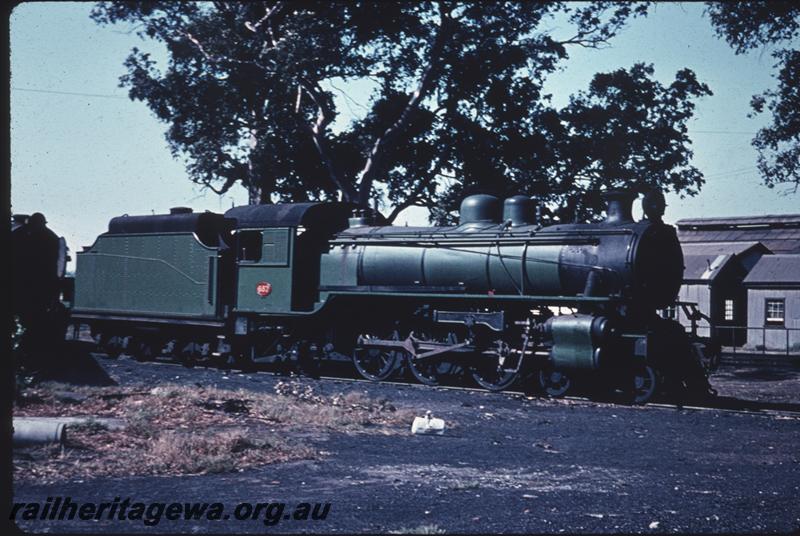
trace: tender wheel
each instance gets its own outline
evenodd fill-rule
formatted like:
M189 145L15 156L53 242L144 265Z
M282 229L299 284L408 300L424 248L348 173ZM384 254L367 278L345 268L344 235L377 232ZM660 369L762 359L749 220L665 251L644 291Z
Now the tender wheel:
M118 336L112 336L101 334L98 342L99 350L106 354L107 357L111 359L118 359L121 355L123 351L123 338Z
M511 356L509 346L504 341L498 341L495 348L474 357L474 361L470 369L472 377L481 387L494 392L499 392L511 386L519 378L519 358Z
M634 393L633 394L633 403L638 404L644 404L651 400L656 392L658 382L656 374L653 368L649 364L642 367L638 367L634 373L633 382Z
M311 378L319 378L321 371L321 359L319 347L314 344L301 343L292 351L296 351L296 365L300 373Z
M196 365L201 355L200 345L196 343L191 342L181 345L183 346L178 353L180 363L185 367L190 368ZM177 346L180 347L181 343Z
M178 345L181 343L176 339L169 339L164 345L161 349L161 355L171 359L175 359L178 354L179 349Z
M382 381L391 377L398 369L398 365L402 351L388 350L384 348L373 348L358 346L353 350L353 362L358 372L366 379L373 381ZM361 337L365 342L371 339L379 339L384 338L370 334L366 334ZM390 335L389 339L394 340L399 340L399 334L395 331Z
M252 357L253 353L251 348L247 347L233 353L234 367L239 369L243 372L253 372L257 370L257 366Z
M548 397L557 398L565 396L572 386L571 378L565 372L549 366L540 370L538 375L540 388Z
M146 362L155 360L156 354L153 344L149 341L139 339L135 339L130 343L130 353L134 360L141 362Z

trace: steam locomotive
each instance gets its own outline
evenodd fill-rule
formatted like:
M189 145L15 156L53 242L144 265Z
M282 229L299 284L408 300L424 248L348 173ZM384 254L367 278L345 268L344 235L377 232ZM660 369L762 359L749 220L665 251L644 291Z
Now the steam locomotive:
M674 228L657 220L632 220L633 192L608 191L606 218L601 224L537 225L533 200L520 195L502 201L490 195L473 195L462 200L458 225L447 227L390 227L379 213L346 203L300 203L233 207L223 215L177 208L164 215L114 217L95 243L77 254L72 326L88 325L99 344L111 355L126 353L144 361L167 355L188 365L208 360L227 361L246 369L263 360L290 360L312 375L326 359L351 359L360 375L373 381L387 380L407 369L423 384L434 385L456 370L467 371L480 386L497 392L522 381L537 385L551 396L565 395L577 377L644 404L665 386L679 387L685 392L707 394L710 390L701 359L710 342L691 338L677 322L661 318L656 311L673 303L682 281L683 257Z
M65 330L67 319L67 311L64 301L70 301L69 278L64 277L69 256L65 239L58 236L46 226L46 219L40 212L31 215L15 214L11 222L11 288L10 297L12 317L11 332L15 357L23 368L33 374L51 366L50 359Z

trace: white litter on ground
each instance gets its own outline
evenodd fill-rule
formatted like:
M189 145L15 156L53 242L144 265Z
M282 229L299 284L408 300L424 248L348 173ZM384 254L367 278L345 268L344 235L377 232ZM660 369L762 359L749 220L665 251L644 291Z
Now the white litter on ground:
M411 430L412 434L428 434L443 435L445 424L443 419L431 417L431 412L427 411L425 417L415 417L412 423Z

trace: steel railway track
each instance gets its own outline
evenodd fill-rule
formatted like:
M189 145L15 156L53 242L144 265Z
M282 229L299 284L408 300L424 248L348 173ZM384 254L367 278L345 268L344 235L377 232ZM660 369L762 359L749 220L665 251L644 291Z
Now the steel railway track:
M631 407L639 409L652 408L666 410L701 411L718 411L735 414L800 419L800 404L763 402L745 400L724 396L719 396L710 400L708 404L691 404L685 405L661 401L652 402L642 405L622 404L604 400L594 400L586 396L570 395L554 398L538 395L531 395L519 389L508 389L501 392L492 392L482 388L463 385L444 385L430 386L421 384L409 379L397 378L377 382L361 378L342 375L321 375L316 378L300 376L307 379L313 379L344 383L361 383L375 385L395 385L420 389L449 390L481 393L487 395L501 396L557 404L576 404L588 406ZM286 372L263 370L243 372L241 374L263 374L275 377L286 377ZM176 365L174 361L157 360L137 365ZM209 369L234 370L226 367L217 367L203 364L197 366Z

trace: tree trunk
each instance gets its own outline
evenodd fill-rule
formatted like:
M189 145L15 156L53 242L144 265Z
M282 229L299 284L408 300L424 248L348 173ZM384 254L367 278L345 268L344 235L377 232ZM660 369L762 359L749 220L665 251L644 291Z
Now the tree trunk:
M255 134L255 130L251 128L249 141L250 147L250 152L248 158L248 169L247 173L248 185L248 205L255 205L260 204L262 194L261 191L262 190L257 171L258 165L257 167L256 156L257 138Z
M261 166L255 161L255 157L251 155L248 165L248 204L252 205L265 204L272 204L271 194L276 190L276 183L273 177L265 175Z
M248 205L268 204L272 204L271 194L274 192L275 186L273 182L264 178L258 182L258 178L256 185L250 186L248 189Z
M271 195L274 189L274 181L270 181L267 177L261 177L259 192L259 204L271 204L272 202Z
M260 189L254 185L250 185L248 188L248 205L255 205L260 204Z

